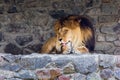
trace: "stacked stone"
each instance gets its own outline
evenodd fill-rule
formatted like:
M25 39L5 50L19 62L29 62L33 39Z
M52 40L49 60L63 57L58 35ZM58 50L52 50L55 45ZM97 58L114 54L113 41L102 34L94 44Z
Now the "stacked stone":
M97 54L89 55L91 54L81 55L80 54L78 55L42 55L35 53L34 53L30 55L18 55L4 54L0 54L0 80L39 80L50 80L48 79L55 80L93 80L120 80L120 56L109 55Z

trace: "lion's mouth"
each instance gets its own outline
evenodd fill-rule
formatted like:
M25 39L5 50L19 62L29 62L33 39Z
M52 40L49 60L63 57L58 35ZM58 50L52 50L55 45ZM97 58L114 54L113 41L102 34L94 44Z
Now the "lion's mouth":
M62 46L66 46L69 42L70 44L70 41L66 42L61 42L61 44Z

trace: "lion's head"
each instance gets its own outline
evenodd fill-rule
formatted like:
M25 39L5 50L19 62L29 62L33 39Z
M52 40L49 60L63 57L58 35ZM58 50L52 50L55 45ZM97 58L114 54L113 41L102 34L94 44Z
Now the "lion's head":
M78 40L78 37L79 39L81 35L80 26L79 28L79 23L76 21L72 19L68 19L70 20L66 20L62 23L59 21L56 22L55 27L55 32L57 36L57 38L61 45L65 46L66 45L70 42L73 44L74 47L75 45L78 46L77 44L82 43L82 38Z
M64 28L60 28L57 33L57 38L59 42L63 45L65 45L71 41L72 39L72 30L66 27L62 27Z
M69 16L67 17L63 19L63 18L57 21L56 22L54 28L55 33L57 36L57 40L61 43L59 44L65 45L70 42L72 43L73 47L84 46L85 46L91 51L95 50L94 49L94 33L92 25L89 19L85 17L77 16Z

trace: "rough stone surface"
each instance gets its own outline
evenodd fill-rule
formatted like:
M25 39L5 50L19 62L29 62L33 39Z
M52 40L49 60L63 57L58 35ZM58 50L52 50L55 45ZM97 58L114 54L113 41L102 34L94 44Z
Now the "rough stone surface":
M105 41L105 36L103 35L98 35L97 37L97 41Z
M48 79L55 80L93 80L104 80L102 79L109 80L119 80L120 78L120 65L119 67L120 61L120 56L113 55L95 54L89 55L91 54L79 55L81 54L73 55L45 55L34 53L30 55L20 55L2 54L1 52L0 57L0 80L39 80L50 80ZM61 66L58 66L63 63L65 64ZM65 59L62 62L61 59ZM55 64L56 61L57 59L57 64L56 62ZM58 61L59 60L60 58L60 61ZM59 65L57 65L58 63ZM11 60L12 59L14 60Z
M113 27L110 26L112 25L104 25L101 27L101 31L102 33L111 34L115 34L114 30L113 29L115 25L116 24L112 24Z
M72 74L72 79L75 80L86 80L86 76L82 74L78 73L74 73L76 74Z
M116 56L116 66L120 68L120 56Z
M104 51L109 50L114 47L112 43L102 42L96 43L98 45L95 46L95 50L100 50Z
M75 71L74 65L71 63L69 63L64 67L63 71L65 74L70 73L74 73Z
M20 48L16 45L12 43L8 43L10 44L7 44L4 50L6 53L11 53L15 55L16 54L22 54L22 52L21 48Z
M114 75L118 80L120 79L120 68L116 69L115 68Z
M116 47L114 54L116 55L120 55L120 47L118 47L117 49Z
M119 46L120 48L120 40L116 40L118 41L114 41L115 46Z
M74 60L75 68L76 66L77 71L84 74L91 73L97 70L97 67L98 65L94 57L95 56L91 57L81 57L81 59L77 58ZM81 62L81 63L80 64L80 62ZM84 65L84 66L83 67L83 65Z
M16 40L16 41L19 45L23 46L28 43L32 41L33 39L31 35L26 35L28 36L17 36L15 40Z
M111 69L103 69L100 74L100 76L104 79L108 79L112 77L113 75L113 73Z
M100 75L96 73L92 73L88 75L86 80L102 80L100 77Z
M115 57L110 56L112 55L104 56L104 58L101 54L100 59L100 66L102 66L104 68L113 68L114 66L115 61Z
M106 41L115 41L117 39L117 35L106 35Z

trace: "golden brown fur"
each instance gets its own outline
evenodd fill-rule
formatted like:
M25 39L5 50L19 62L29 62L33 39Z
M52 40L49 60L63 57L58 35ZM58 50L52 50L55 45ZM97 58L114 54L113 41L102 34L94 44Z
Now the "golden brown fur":
M93 50L94 46L94 34L92 26L91 28L91 23L89 21L86 17L76 16L69 16L69 17L56 21L55 26L54 24L54 29L56 36L53 37L49 39L48 40L44 45L43 44L42 51L40 52L45 53L50 53L55 51L56 52L62 53L66 53L69 51L67 50L71 48L68 47L72 47L72 48L75 52L79 52L83 53L88 52ZM68 45L69 42L70 44L71 42L72 46Z

